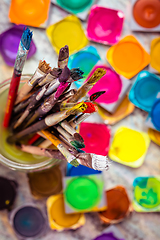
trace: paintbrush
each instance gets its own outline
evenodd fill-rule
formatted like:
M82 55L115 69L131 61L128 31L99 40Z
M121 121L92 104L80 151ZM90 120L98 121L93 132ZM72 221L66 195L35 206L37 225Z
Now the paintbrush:
M80 153L76 155L77 161L81 164L87 167L92 168L96 170L100 170L100 171L104 170L108 170L109 168L111 163L109 161L107 157L107 156L98 155L91 153Z
M21 38L18 50L17 55L15 62L13 74L10 85L9 90L6 107L4 119L3 124L3 126L7 128L9 125L13 108L16 101L17 94L20 81L21 75L24 65L30 46L30 45L32 38L32 32L30 32L29 28L26 28L23 33Z
M31 100L28 106L21 116L16 123L13 128L15 129L16 128L23 122L32 110L41 99L43 96L49 85L49 83L47 83L47 84L40 88L37 92L37 94L33 94L31 98Z
M40 79L39 83L38 81L38 86L42 86L47 83L51 83L52 82L53 83L57 81L57 77L58 79L62 72L62 69L58 68L53 68L51 72L46 75L42 80Z
M73 103L78 101L87 94L90 89L96 84L98 80L104 76L106 72L104 69L99 68L98 67L95 71L87 81L88 82L86 82L79 88L77 92L69 101L69 103L72 103L73 101Z
M79 164L74 155L73 155L66 149L61 141L54 135L47 130L42 130L42 133L55 145L64 156L69 163L76 167L79 165Z
M41 78L47 75L51 70L50 66L45 61L41 61L40 59L39 65L32 77L28 80L28 82L24 84L18 93L15 104L18 104L24 96L28 94L37 83L40 79Z
M100 92L96 92L92 94L89 98L89 101L94 101L100 97L100 96L106 92L107 91L98 91Z
M56 113L54 113L48 116L44 119L39 121L25 129L12 136L9 136L7 139L7 140L9 143L13 143L17 141L17 140L22 138L30 134L35 133L43 129L45 129L48 127L55 125L69 116L69 115L79 113L77 112L81 112L86 109L86 108L83 102L78 104L72 108L71 109Z
M72 68L70 71L70 75L73 80L76 81L83 78L83 76L84 72L79 68Z
M66 45L60 49L58 59L58 67L61 68L65 68L63 67L67 66L69 57L69 50L68 45Z

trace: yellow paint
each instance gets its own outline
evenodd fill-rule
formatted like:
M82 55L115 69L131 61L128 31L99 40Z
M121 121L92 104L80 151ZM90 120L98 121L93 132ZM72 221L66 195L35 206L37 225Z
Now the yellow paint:
M111 147L109 151L109 157L113 160L132 167L138 167L143 163L150 141L148 134L142 132L136 131L129 128L124 127L120 127L115 134Z
M69 47L69 53L71 54L81 49L87 45L88 44L88 40L86 37L83 29L81 23L77 17L73 15L69 15L60 21L52 25L47 28L46 33L53 47L57 53L58 54L60 49L66 45L70 46Z
M153 39L151 43L151 61L150 63L152 68L156 69L159 73L160 71L160 37Z
M85 224L85 219L84 214L80 213L72 214L67 214L65 213L64 204L64 199L63 194L59 194L59 195L50 196L47 200L47 210L48 214L49 222L51 229L55 229L59 231L61 231L65 229L66 228L75 229Z

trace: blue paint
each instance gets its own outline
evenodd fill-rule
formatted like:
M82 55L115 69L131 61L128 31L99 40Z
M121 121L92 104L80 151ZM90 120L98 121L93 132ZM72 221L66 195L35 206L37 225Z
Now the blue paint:
M151 113L151 120L157 130L160 130L160 99L158 99L153 106Z
M153 105L157 94L160 90L160 78L153 74L147 71L143 71L141 72L140 72L129 93L129 98L132 103L141 109L146 111L149 112L151 111Z
M97 170L96 170L86 167L82 165L80 165L77 167L75 167L68 163L67 165L67 169L66 176L79 176L86 175L95 174L99 174L102 172Z
M69 57L68 67L71 69L71 68L75 68L79 67L84 73L84 78L79 80L75 82L76 87L79 88L84 82L86 78L92 69L101 58L100 57L98 53L96 48L92 46L89 46L78 52L74 54Z

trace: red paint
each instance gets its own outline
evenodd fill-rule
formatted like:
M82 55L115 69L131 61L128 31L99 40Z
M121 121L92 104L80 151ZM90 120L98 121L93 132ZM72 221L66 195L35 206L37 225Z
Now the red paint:
M92 113L98 111L98 109L96 105L97 104L94 104L90 102L85 102L86 106L87 104L87 108L84 112L83 110L83 113Z
M108 154L110 142L111 133L110 129L104 124L90 123L88 123L85 122L80 124L80 135L83 137L84 141L85 147L83 150L88 153L93 153L105 156Z

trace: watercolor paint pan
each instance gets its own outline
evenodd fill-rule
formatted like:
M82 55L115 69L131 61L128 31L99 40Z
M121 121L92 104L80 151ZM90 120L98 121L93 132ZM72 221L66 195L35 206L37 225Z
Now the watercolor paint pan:
M58 165L56 166L51 168L43 171L34 172L28 173L28 177L30 189L32 194L36 199L40 199L46 197L50 197L48 196L59 194L61 191L62 193L62 176L61 171Z
M68 12L73 14L77 16L79 18L84 21L86 20L91 7L96 1L97 0L79 0L81 1L73 0L51 0L52 3L60 7Z
M74 167L74 166L68 163L67 162L66 172L66 176L72 176L70 177L75 176L80 176L94 174L99 174L103 172L96 170L95 170L85 166L81 165L77 166L79 167Z
M63 180L64 197L65 207L65 212L68 213L85 212L98 211L102 211L106 209L107 207L107 202L106 197L104 193L104 181L102 175L103 174L94 174L90 175L87 175L71 177L64 177Z
M84 73L83 76L85 77L79 80L74 82L74 83L78 89L82 84L83 84L86 78L92 69L97 63L101 59L96 48L92 46L88 46L74 54L70 55L69 57L68 66L70 69L79 67Z
M78 51L83 48L88 44L88 40L86 36L85 35L82 25L80 21L76 16L72 15L68 15L68 16L64 18L60 21L54 24L49 26L46 30L46 33L48 38L50 42L57 54L59 54L59 50L66 45L68 45L69 49L69 53L71 54Z
M156 38L154 38L151 42L151 46L150 55L151 59L149 67L149 71L155 73L160 74L160 59L159 55L160 49L160 37Z
M15 25L2 33L1 35L0 33L0 52L6 64L12 67L14 66L15 61L17 54L18 48L23 32L24 26L17 26ZM32 39L29 51L27 57L27 59L31 58L36 52L36 48L35 44Z
M3 177L0 177L0 210L2 210L6 209L10 210L10 209L12 206L14 202L16 197L18 184L13 180L7 179Z
M21 0L23 1L16 0L12 0L10 5L9 14L9 18L10 22L17 24L23 24L29 26L44 28L47 26L47 22L49 13L50 4L50 0L43 0L39 1L39 0L34 1L30 0Z
M156 177L152 176L148 176L146 177L139 177L135 178L133 183L134 193L133 206L135 211L138 212L160 212L160 177L158 176Z
M156 144L160 146L160 132L157 131L153 129L149 128L148 130L148 134L151 140L156 143Z
M113 125L115 124L129 115L133 112L135 108L134 104L132 104L129 100L127 94L120 104L114 113L112 114L107 111L99 105L98 106L98 113L102 119L105 124Z
M117 186L105 192L107 200L107 208L105 211L99 212L99 216L103 223L110 224L114 224L118 223L122 221L127 217L129 216L129 215L132 211L132 205L130 201L127 193L125 188L122 186Z
M160 1L158 0L132 0L131 3L131 23L130 21L131 28L133 31L154 32L160 32Z
M100 43L109 45L113 45L119 41L123 26L124 17L124 13L121 11L107 8L96 5L95 5L91 8L87 24L87 26L86 33L89 40Z
M152 108L157 95L160 90L160 78L154 74L147 71L143 71L139 73L129 93L129 99L134 105L147 112L150 112Z
M155 101L150 112L149 113L149 114L145 122L147 126L154 129L158 131L160 131L160 92L159 92L156 97Z
M125 240L123 235L122 234L119 230L119 229L114 226L111 226L107 227L107 228L103 230L102 234L93 239L94 240Z
M100 155L106 156L108 153L110 145L111 131L109 127L108 128L105 124L91 123L87 122L83 122L80 124L80 128L79 132L82 137L84 140L85 148L83 148L84 151L88 153L94 153Z
M65 212L64 203L64 198L63 194L58 194L60 195L50 196L47 200L46 204L47 206L48 218L50 227L52 230L61 231L65 230L66 229L76 229L84 225L85 223L85 217L83 213L66 214Z
M108 157L112 160L122 164L133 168L137 168L141 166L143 163L150 143L150 139L147 133L139 131L134 130L126 127L120 126L117 130L113 138L113 140L110 147Z
M131 85L131 82L127 79L122 76L119 75L113 70L109 67L103 64L97 64L93 69L89 75L87 79L88 80L89 78L97 68L101 68L105 70L106 70L106 74L96 83L88 93L89 97L90 96L94 93L100 91L107 91L103 94L96 100L94 101L97 103L106 110L111 113L114 113L121 102L125 96Z
M10 223L13 228L18 239L38 239L46 233L47 225L47 219L45 214L37 205L31 204L25 204L25 205L18 207L11 211L9 215L9 219Z
M122 39L117 43L111 47L109 49L106 56L107 60L117 73L127 78L127 79L131 79L133 77L138 73L150 63L150 56L145 50L136 38L132 35L128 35Z

